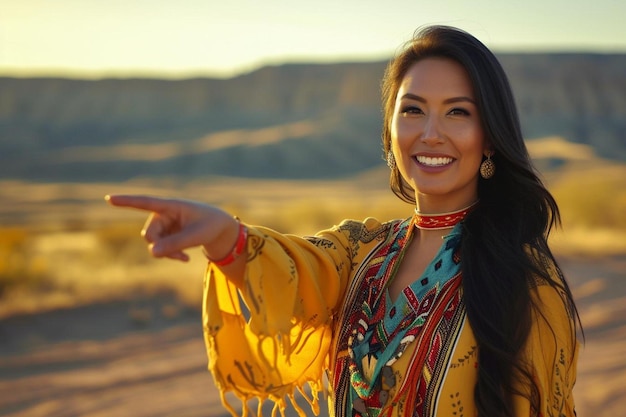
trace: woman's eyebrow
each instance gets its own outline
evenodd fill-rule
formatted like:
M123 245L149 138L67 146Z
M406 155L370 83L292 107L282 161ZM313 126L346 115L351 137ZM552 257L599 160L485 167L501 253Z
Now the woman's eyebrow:
M476 103L474 99L470 97L464 96L457 97L452 97L444 100L443 104L448 104L460 102L469 102L475 105ZM405 93L400 99L409 99L424 103L428 102L426 99L418 95L411 93Z

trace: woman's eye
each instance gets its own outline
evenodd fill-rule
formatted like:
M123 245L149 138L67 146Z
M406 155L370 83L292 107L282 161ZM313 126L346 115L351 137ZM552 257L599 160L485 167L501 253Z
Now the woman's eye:
M456 115L469 116L470 114L470 112L465 109L461 108L455 108L451 110L450 110L449 114L452 115Z
M406 106L401 109L401 113L404 114L419 114L423 113L421 109L419 107L413 106Z

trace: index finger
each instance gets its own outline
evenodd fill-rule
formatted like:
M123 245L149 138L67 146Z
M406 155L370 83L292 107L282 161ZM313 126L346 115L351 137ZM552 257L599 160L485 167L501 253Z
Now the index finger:
M117 207L126 207L155 212L163 212L168 211L176 207L176 202L170 199L141 195L106 195L105 200L110 204Z

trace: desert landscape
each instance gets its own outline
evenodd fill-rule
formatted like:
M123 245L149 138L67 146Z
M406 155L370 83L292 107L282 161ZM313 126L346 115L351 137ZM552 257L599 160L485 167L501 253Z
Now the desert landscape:
M214 204L253 224L261 224L285 233L310 234L349 218L377 217L382 220L408 217L412 209L391 195L380 147L380 80L386 63L291 64L266 67L228 79L81 79L0 77L0 417L227 416L207 367L200 316L204 262L202 254L193 250L190 263L151 259L139 234L145 219L142 213L110 208L102 199L108 193L136 193L192 199ZM578 416L622 416L626 407L626 248L626 91L624 54L549 53L503 53L499 57L511 78L530 154L561 209L563 227L552 234L551 244L571 285L585 331L575 391ZM295 416L297 410L289 408L285 414ZM266 404L262 415L273 413Z

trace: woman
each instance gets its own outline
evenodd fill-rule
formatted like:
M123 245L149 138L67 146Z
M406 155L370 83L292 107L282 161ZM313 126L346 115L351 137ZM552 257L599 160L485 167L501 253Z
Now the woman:
M317 393L322 387L322 370L328 371L330 415L341 416L574 416L572 389L575 379L577 351L576 331L577 315L571 292L547 244L547 234L559 218L557 205L534 172L522 138L511 89L496 57L474 37L455 28L435 26L423 29L388 66L383 85L384 113L383 146L391 171L391 189L402 199L415 205L415 213L407 219L382 223L370 218L363 222L347 221L314 237L301 238L243 224L217 208L191 202L136 196L109 196L110 204L152 211L143 233L154 256L186 260L185 248L202 245L210 261L205 285L204 326L210 369L221 392L231 391L244 401L255 397L273 400L280 410L307 381L313 390L311 405L317 410ZM242 318L244 309L249 309L249 320Z

